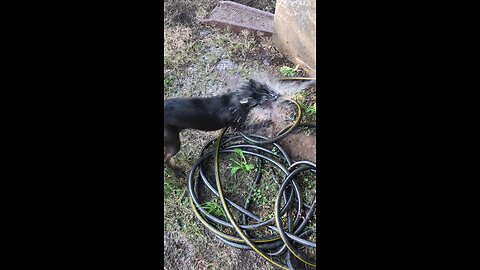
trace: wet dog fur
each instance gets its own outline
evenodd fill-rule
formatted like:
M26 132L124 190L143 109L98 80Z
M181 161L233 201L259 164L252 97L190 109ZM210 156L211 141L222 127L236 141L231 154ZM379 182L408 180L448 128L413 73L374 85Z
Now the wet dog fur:
M164 162L174 173L176 177L183 177L184 175L179 168L174 165L173 158L181 148L181 144L179 134L183 129L194 129L204 131L212 131L221 129L230 125L236 130L241 129L251 109L257 106L265 104L276 99L278 95L266 85L252 79L238 90L222 96L203 98L177 98L164 100Z

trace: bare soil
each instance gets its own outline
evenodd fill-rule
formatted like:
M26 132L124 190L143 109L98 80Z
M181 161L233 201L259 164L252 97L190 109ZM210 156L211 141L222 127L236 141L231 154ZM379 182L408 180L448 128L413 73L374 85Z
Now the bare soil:
M222 243L213 237L207 241L199 239L196 240L187 238L181 233L172 232L164 234L164 248L165 259L164 270L188 269L195 270L203 270L207 269L216 270L238 270L267 269L273 269L266 260L257 258L259 257L253 252L239 250L227 247Z
M281 140L280 143L291 156L293 160L303 160L310 161L316 163L316 136L304 134L303 132L298 134L292 134Z

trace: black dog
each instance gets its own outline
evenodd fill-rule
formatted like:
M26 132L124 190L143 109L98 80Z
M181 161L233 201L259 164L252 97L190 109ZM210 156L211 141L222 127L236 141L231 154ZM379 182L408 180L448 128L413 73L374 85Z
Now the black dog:
M171 159L180 149L181 145L179 137L179 132L184 129L195 129L205 131L214 131L226 127L230 125L237 130L240 129L247 117L250 110L254 107L276 99L278 95L266 85L251 79L248 83L235 92L222 96L206 98L180 98L165 100L164 103L164 161L173 171L177 177L181 177L182 174L179 168L173 165Z

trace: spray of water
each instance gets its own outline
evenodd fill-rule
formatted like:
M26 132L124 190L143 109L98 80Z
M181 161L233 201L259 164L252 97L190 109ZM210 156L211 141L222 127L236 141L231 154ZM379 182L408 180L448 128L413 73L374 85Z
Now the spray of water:
M299 92L306 89L316 83L315 79L310 81L288 80L281 80L277 78L271 76L265 73L257 73L252 76L252 79L254 79L261 83L266 85L280 95L279 100L280 101L293 98L294 95Z
M264 121L271 121L270 125L259 133L270 137L274 136L282 129L291 123L292 119L290 117L292 113L292 107L286 107L282 101L293 98L295 94L315 84L315 81L283 81L263 73L258 73L251 77L253 79L268 86L272 90L279 94L279 98L268 106L255 107L250 113L248 122L252 124Z

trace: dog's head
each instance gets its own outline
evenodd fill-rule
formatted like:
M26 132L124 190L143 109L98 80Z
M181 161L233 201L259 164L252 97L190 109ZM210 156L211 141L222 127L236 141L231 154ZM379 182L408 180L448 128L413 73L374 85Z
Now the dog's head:
M264 84L250 78L249 83L243 86L239 92L240 102L245 104L248 103L249 107L254 107L268 102L275 101L279 95L272 89L268 85Z

